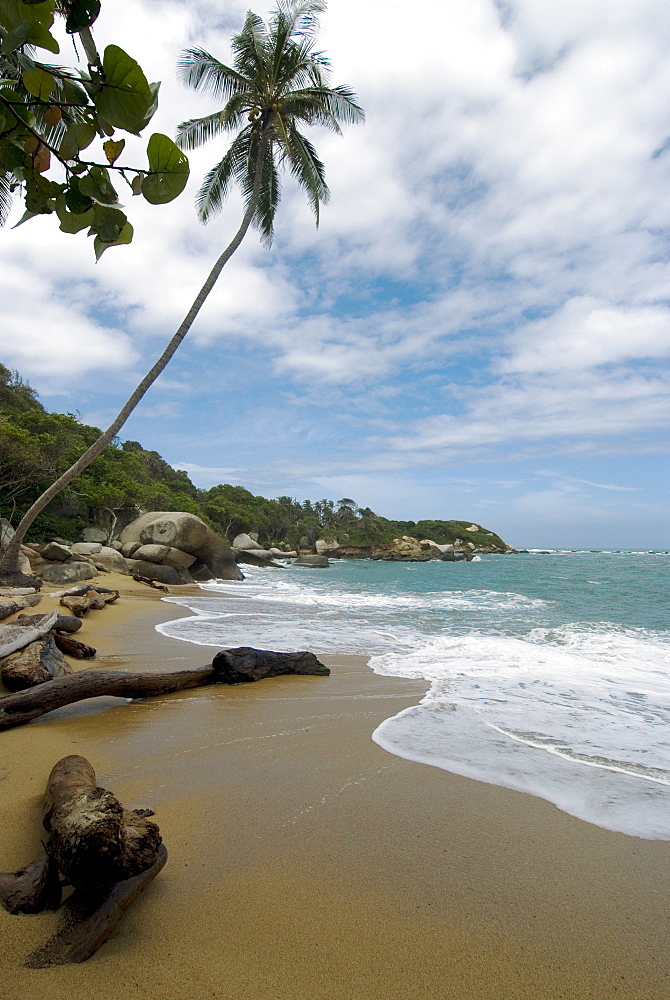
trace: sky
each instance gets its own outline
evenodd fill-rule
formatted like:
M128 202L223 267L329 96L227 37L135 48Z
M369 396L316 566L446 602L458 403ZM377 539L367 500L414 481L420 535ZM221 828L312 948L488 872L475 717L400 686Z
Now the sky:
M273 246L267 251L252 231L232 258L178 353L119 434L159 453L202 489L227 481L268 497L351 499L391 519L461 518L489 527L515 547L670 547L669 380L670 4L659 0L426 0L416 7L401 0L330 0L318 38L332 62L332 84L350 84L366 112L366 124L310 135L326 165L331 197L317 230L303 194L285 177ZM218 139L191 155L191 181L180 199L160 208L131 197L123 199L136 232L133 245L109 249L96 265L90 238L61 234L53 217L37 218L13 230L19 207L0 236L0 361L24 375L49 410L77 413L84 422L105 428L162 350L242 217L237 193L206 227L197 222L193 199L204 174L226 148ZM106 0L94 31L99 49L114 41L138 59L150 80L162 80L159 111L147 130L173 135L179 122L215 111L218 102L179 83L175 66L183 48L198 44L228 62L230 36L241 28L248 4L232 0ZM129 150L142 165L145 147L139 139ZM74 58L67 39L60 50L63 64Z

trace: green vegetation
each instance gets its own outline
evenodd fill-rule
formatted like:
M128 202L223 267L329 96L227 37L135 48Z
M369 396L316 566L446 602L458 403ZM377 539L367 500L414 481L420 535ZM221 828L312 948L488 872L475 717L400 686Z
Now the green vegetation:
M156 132L147 144L148 167L133 167L121 162L126 140L117 136L117 131L139 136L157 109L159 83L149 84L139 64L116 44L107 45L101 58L94 43L91 28L101 10L99 0L0 0L0 224L5 223L14 194L21 192L26 207L22 222L38 215L56 215L62 232L75 234L85 230L93 238L96 259L109 247L131 243L134 229L122 209L110 172L129 186L133 194L141 195L152 204L168 203L182 193L189 175L189 161L169 137ZM56 15L65 19L66 32L77 36L88 62L85 70L40 61L35 50L59 54L59 44L51 31ZM100 147L96 157L90 148L95 139ZM48 176L55 169L58 180Z
M286 495L273 500L254 495L242 486L222 484L205 491L194 487L185 472L174 470L157 452L146 450L136 441L113 442L35 519L28 540L39 541L58 535L74 541L88 523L110 532L147 510L186 511L197 515L231 540L241 532L257 532L262 546L285 544L294 549L305 538L310 545L320 537L358 546L389 542L400 535L411 535L444 544L460 538L480 546L505 546L500 538L484 530L469 532L471 521L391 521L357 505L351 498L300 502ZM15 524L48 484L101 433L97 428L84 425L72 414L47 413L31 387L17 374L0 364L0 515Z

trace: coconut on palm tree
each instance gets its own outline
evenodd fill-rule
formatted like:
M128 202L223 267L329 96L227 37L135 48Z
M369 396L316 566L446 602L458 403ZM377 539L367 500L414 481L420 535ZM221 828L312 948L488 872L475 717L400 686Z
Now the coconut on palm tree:
M37 499L21 520L0 566L0 583L26 583L17 568L20 545L31 524L52 499L70 484L108 445L179 347L229 258L240 245L251 224L258 228L264 244L271 244L274 218L280 195L279 170L287 167L306 192L318 225L319 206L329 198L323 166L307 136L299 128L321 124L339 133L341 123L361 121L364 115L350 88L327 86L328 63L323 54L314 50L317 15L326 9L324 0L282 0L267 25L256 14L248 13L242 31L232 39L233 67L226 66L202 49L189 49L180 64L187 84L210 91L226 101L222 111L181 124L176 142L183 148L194 148L228 130L236 133L223 157L207 175L197 197L199 217L206 222L220 207L233 181L240 184L245 202L245 211L238 232L217 260L184 319L157 362L138 385L117 416L95 443Z

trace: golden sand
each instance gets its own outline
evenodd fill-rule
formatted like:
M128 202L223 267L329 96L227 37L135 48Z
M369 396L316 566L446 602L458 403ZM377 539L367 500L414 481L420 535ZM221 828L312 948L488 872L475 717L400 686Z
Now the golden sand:
M370 733L383 720L419 699L425 689L420 683L374 676L361 657L321 656L332 669L331 677L286 677L243 686L205 688L137 702L106 698L67 707L27 726L0 734L0 870L15 870L40 851L40 800L50 769L59 757L78 752L91 760L100 781L130 807L153 807L170 855L166 868L124 919L113 938L87 964L42 970L23 969L22 959L50 934L56 915L11 916L0 910L0 1000L64 1000L76 997L179 1000L522 1000L666 1000L670 994L668 933L670 900L670 845L607 832L563 814L546 802L395 757L371 742ZM215 650L158 635L154 624L190 613L127 578L103 575L99 583L122 589L122 601L87 616L79 637L99 650L95 660L75 668L175 670L207 663ZM56 600L45 595L37 611L50 610Z

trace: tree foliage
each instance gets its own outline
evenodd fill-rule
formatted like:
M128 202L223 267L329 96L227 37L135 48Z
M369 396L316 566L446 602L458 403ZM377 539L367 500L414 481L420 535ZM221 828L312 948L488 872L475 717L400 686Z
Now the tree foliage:
M118 132L139 135L152 118L157 106L159 83L149 83L136 60L114 43L107 46L100 57L90 32L100 10L100 0L0 0L0 225L6 221L13 195L21 191L26 208L21 223L37 215L56 215L61 232L74 234L84 230L93 237L96 259L110 246L130 243L134 230L121 206L112 173L128 184L133 194L142 195L153 205L170 201L181 193L189 176L188 160L169 137L155 133L147 145L148 167L135 167L121 163L126 140ZM56 14L65 18L66 32L78 37L87 59L86 69L59 66L38 58L35 49L59 54L60 46L52 31ZM85 153L97 139L96 159Z

